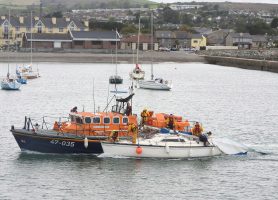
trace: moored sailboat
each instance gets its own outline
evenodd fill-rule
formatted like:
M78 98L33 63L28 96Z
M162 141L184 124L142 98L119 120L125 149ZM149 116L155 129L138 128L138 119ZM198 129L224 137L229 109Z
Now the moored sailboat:
M153 67L153 59L152 57L151 64L151 79L149 80L139 80L138 84L141 89L161 90L171 90L172 86L172 81L161 79L163 78L155 78L154 80ZM153 13L151 13L151 49L152 53L154 51L153 32Z
M137 45L136 59L136 63L135 67L130 73L130 77L133 79L137 80L144 79L145 75L145 71L143 71L139 64L139 54L140 38L140 15L139 18L139 26L138 30Z

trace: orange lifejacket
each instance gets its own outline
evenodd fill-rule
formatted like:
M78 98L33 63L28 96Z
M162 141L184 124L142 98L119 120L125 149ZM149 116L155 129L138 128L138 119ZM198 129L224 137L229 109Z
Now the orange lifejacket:
M200 125L199 124L195 124L195 125L192 131L193 133L193 135L198 136L202 133L202 129Z

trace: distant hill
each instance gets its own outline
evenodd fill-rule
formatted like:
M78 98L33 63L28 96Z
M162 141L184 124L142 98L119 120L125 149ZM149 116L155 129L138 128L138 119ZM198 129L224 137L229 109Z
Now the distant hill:
M22 6L31 5L33 4L38 5L40 1L41 0L0 0L0 6L10 5L12 6L16 5L14 6Z
M58 5L60 4L69 7L67 8L76 6L76 8L86 6L86 8L113 8L111 7L118 8L122 8L135 7L142 6L150 4L154 4L155 3L148 0L42 0L44 6L49 6Z
M247 3L223 2L219 2L215 3L206 3L209 4L215 4L219 5L219 8L225 10L233 9L236 10L243 10L258 11L263 10L268 11L277 10L278 8L278 4L272 4L254 3Z

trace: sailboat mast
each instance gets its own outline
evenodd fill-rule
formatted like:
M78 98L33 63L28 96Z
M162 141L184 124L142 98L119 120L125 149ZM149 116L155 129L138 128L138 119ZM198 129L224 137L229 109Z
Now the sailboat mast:
M115 60L116 64L116 77L117 75L117 64L118 60L117 56L118 46L117 42L118 34L117 36L118 33L116 28L116 49L115 50L116 56Z
M139 25L138 32L137 45L137 56L136 60L137 58L136 62L137 66L139 64L138 61L139 53L139 49L140 35L140 14L139 17Z
M7 76L9 79L9 73L10 75L9 71L10 57L10 8L9 11L9 16L8 31L8 71Z
M151 79L152 81L154 77L153 72L153 59L154 45L153 37L154 33L153 26L153 12L151 12L151 55L152 53L151 58Z
M33 19L32 12L31 10L31 17L30 21L31 19L30 23L31 21L30 27L31 25L30 29L31 41L30 51L31 49L31 65L32 67L33 57L32 52L33 54L32 50L33 52L32 40L33 36L32 38L32 32L33 24L32 17Z

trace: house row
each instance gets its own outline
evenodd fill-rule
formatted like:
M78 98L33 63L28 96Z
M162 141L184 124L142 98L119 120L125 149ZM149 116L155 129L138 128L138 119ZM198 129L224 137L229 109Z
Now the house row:
M31 36L31 33L25 33L22 40L22 48L31 48L31 44L33 49L108 49L116 49L116 41L119 49L134 51L137 49L138 35L134 35L123 37L120 36L118 32L112 31L70 31L66 34L50 33L33 33ZM139 49L145 51L152 50L158 50L158 43L156 39L152 39L151 35L140 35L139 41Z
M80 21L75 19L67 18L58 18L54 17L50 18L25 16L14 17L4 16L0 16L0 46L9 43L7 42L14 43L20 43L25 33L45 33L62 34L66 34L69 30L76 31L89 31L89 21Z
M266 34L264 35L251 35L248 33L235 33L234 30L225 29L221 29L213 32L207 35L207 39L208 45L213 46L236 46L240 49L262 48L265 48L269 46L272 46L271 41L273 39Z

